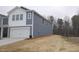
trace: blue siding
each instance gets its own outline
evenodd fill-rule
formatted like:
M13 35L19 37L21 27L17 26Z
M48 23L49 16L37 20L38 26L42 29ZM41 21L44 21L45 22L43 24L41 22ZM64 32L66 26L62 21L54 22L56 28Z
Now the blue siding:
M33 35L36 36L47 35L52 34L52 24L51 24L45 20L44 19L44 24L43 22L43 18L38 15L35 13L34 14L34 22L33 26L34 24L33 31Z

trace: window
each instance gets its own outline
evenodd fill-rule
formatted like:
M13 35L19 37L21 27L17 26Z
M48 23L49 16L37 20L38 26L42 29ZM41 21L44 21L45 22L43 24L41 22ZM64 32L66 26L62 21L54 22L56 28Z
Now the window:
M25 17L27 17L26 24L32 24L32 12L27 12L27 16Z
M32 19L32 13L31 12L27 12L27 19Z
M16 20L19 20L19 15L16 15Z
M12 18L13 22L15 19L18 20L23 20L23 14L17 14L17 15L13 15ZM14 17L16 16L16 18Z
M23 20L23 14L20 14L20 20Z
M12 19L14 22L15 18L15 15L12 15Z

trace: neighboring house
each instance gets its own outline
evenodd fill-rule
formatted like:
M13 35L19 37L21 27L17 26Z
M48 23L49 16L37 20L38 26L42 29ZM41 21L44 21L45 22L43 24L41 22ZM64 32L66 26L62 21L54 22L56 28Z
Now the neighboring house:
M8 17L4 15L0 14L0 39L4 37L8 37Z
M39 36L43 35L47 35L52 34L52 23L46 19L36 12L32 10L26 9L28 8L20 7L15 7L15 8L8 12L9 19L8 17L9 24L8 22L9 26L9 36L12 38L20 38L25 37L26 38Z

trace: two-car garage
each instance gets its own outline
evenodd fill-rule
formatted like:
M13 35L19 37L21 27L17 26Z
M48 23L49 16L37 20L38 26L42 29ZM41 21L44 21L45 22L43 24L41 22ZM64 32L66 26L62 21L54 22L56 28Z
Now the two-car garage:
M28 27L12 27L14 28L10 28L10 37L13 38L29 38L31 30L30 32L30 29L32 28Z

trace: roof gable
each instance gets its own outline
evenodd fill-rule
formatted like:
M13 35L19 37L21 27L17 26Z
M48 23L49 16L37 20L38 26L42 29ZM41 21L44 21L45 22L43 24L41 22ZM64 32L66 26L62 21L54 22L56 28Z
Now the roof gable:
M9 14L13 11L17 9L21 9L25 11L30 9L25 8L21 6L21 7L16 6L16 7L9 11L8 14Z

